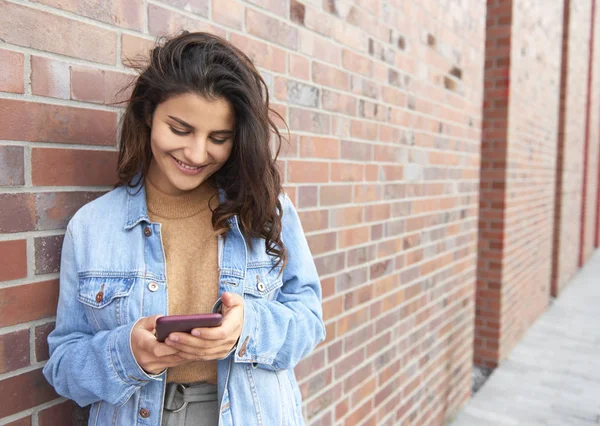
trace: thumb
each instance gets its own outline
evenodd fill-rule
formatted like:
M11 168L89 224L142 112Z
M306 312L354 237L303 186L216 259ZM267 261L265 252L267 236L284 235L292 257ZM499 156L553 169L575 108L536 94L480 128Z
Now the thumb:
M139 320L137 326L138 326L146 330L151 332L154 331L156 324L156 320L163 315L152 315L154 316L144 317Z
M224 293L223 293L221 298L222 300L223 305L227 308L231 308L235 306L239 306L243 305L243 298L239 295L234 293L226 292Z

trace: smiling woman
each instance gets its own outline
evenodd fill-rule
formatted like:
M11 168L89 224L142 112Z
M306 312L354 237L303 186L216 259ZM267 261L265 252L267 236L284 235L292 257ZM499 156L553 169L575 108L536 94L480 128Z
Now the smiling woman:
M162 103L156 108L151 125L151 141L152 157L148 177L157 188L168 194L177 195L195 188L208 179L224 165L231 154L233 143L233 129L235 125L235 115L227 100L221 98L210 102L197 94L187 93L173 97Z
M293 368L325 338L319 277L294 206L283 192L270 141L273 132L281 144L281 137L270 117L269 98L266 84L248 57L228 42L207 33L184 33L156 47L134 84L121 127L118 169L120 181L113 190L81 208L70 221L63 242L60 273L60 291L55 330L48 337L50 356L43 373L59 394L82 405L92 404L89 425L165 425L169 426L264 425L302 425L301 396ZM162 343L155 335L157 317L181 314L193 319L208 318L207 313L222 314L222 321L211 328L200 326L172 331ZM166 319L173 325L180 317Z

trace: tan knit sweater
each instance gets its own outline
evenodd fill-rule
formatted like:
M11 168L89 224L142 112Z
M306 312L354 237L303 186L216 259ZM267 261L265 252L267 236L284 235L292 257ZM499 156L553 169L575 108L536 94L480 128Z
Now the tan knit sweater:
M178 196L169 195L162 192L146 178L146 197L150 221L162 223L162 238L166 259L168 294L168 315L178 315L202 313L209 313L218 296L218 255L217 240L211 222L211 213L208 203L211 196L218 191L207 182L186 194ZM217 382L217 361L197 361L170 368L167 372L167 382L189 383L198 381ZM213 198L213 209L218 203L218 197Z

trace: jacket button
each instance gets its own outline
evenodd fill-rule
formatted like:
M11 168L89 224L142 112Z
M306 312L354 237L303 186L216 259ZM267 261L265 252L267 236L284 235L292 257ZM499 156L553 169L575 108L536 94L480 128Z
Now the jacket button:
M153 292L157 291L159 287L157 283L155 282L150 282L148 285L148 289L152 292Z
M142 418L148 418L150 415L150 411L148 409L144 408L142 408L139 413Z
M101 303L103 300L103 295L104 295L102 291L99 291L96 295L95 299L97 303Z
M147 237L150 237L152 235L152 231L150 227L145 227L144 231L144 235Z
M257 287L260 292L264 292L265 290L265 286L260 280L257 285Z

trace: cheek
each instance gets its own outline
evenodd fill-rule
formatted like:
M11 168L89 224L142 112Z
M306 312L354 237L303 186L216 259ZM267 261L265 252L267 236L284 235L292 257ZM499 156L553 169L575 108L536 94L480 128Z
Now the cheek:
M222 165L223 164L228 160L232 150L232 144L231 142L226 144L218 146L216 148L213 155L217 162Z
M151 144L153 155L157 157L163 156L173 149L172 141L168 134L163 131L153 131L151 138Z

